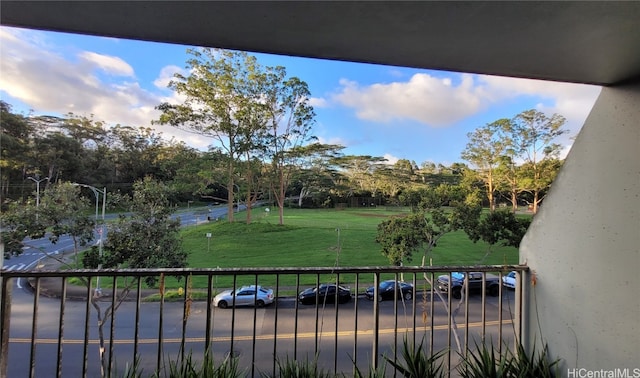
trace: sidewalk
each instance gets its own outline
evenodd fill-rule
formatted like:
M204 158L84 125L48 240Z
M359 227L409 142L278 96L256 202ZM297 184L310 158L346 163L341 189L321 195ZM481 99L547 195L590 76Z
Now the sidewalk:
M45 297L58 298L62 297L62 277L44 277L40 279L40 294ZM74 257L72 252L68 252L61 256L62 262L50 257L43 258L36 267L35 270L57 271L65 263L71 263ZM67 282L66 293L66 299L74 301L86 301L88 295L86 286L74 285ZM101 290L100 301L111 301L113 292L111 288L106 288ZM159 289L143 289L141 295L143 299L154 294L159 294ZM25 280L28 285L28 290L35 292L36 278L30 278ZM124 301L135 301L137 297L137 290L130 290ZM92 290L95 290L95 282L93 282ZM123 291L119 290L120 294Z

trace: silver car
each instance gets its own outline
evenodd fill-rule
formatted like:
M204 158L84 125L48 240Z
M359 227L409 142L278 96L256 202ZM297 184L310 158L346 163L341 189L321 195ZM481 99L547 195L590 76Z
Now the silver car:
M515 289L516 285L516 273L515 271L511 271L506 275L502 277L503 286L507 287L508 288Z
M235 304L235 306L250 306L263 307L266 305L270 304L274 301L273 290L257 286L257 292L255 284L250 286L244 286L238 289L234 292L231 290L226 290L215 296L213 300L214 306L221 308L226 308Z

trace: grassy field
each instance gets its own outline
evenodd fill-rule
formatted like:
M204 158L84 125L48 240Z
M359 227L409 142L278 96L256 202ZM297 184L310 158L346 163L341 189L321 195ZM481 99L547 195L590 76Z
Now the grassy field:
M377 225L389 217L403 214L396 211L388 211L382 208L330 210L285 209L284 226L278 225L276 213L267 215L259 210L255 212L258 216L254 223L248 225L242 222L244 213L237 214L236 223L212 222L184 229L182 234L185 250L189 252L189 268L301 267L355 267L388 266L389 262L381 253L380 245L375 242ZM470 265L479 263L487 251L488 246L484 243L472 243L463 231L444 235L433 252L433 265ZM483 264L517 264L518 252L516 248L496 247ZM280 285L295 285L295 277L282 276ZM252 277L239 277L237 284L251 284L256 280ZM274 285L275 277L260 277L260 284ZM301 283L307 285L315 283L315 276L302 276ZM422 254L417 254L412 261L408 261L404 265L420 265ZM227 277L219 277L217 284L230 286L233 282ZM206 280L194 279L193 287L206 287ZM166 287L174 287L181 284L170 279ZM341 281L352 281L354 277L341 277ZM321 277L321 281L328 281L332 277ZM210 241L206 236L207 232L212 234Z

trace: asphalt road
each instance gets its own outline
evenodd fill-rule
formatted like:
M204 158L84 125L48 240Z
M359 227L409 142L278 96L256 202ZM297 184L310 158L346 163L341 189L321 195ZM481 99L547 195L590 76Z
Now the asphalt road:
M293 298L279 298L277 303L263 308L213 309L211 316L212 350L215 356L220 358L231 351L240 359L240 365L257 376L262 372L272 372L275 354L282 360L312 358L317 352L319 365L326 369L351 372L354 357L363 371L368 371L375 331L373 303L359 296L356 307L356 301L334 307L296 306ZM183 303L164 303L160 322L160 303L141 303L138 339L141 365L148 377L155 369L158 354L176 360L183 342L187 351L194 350L194 356L201 355L205 347L206 313L206 302L192 302L187 322L183 323ZM35 376L51 376L56 370L58 339L63 338L62 376L80 376L83 359L86 302L66 301L61 328L59 300L41 297L38 303L38 318L36 330ZM8 377L27 377L33 326L33 296L19 295L13 297L10 331ZM380 304L379 337L380 353L392 357L396 347L401 344L405 334L412 338L414 329L412 303L398 303L398 317L394 316L394 301L385 301ZM124 302L117 311L113 324L114 368L119 370L132 361L136 324L136 302ZM436 299L433 333L435 351L449 347L448 318L442 305ZM99 376L97 312L90 307L88 364L89 376ZM480 296L471 296L469 308L469 337L482 333L482 311ZM487 336L498 340L498 298L488 297L485 311ZM424 335L429 344L431 325L431 316L423 322L423 305L418 298L415 312L416 336L418 340ZM506 292L502 313L503 319L512 319L508 305L514 292ZM465 317L462 310L456 319L461 324L458 333L464 343ZM509 339L513 337L512 326L508 320L503 326L503 336ZM111 324L108 320L104 330L106 340L110 339ZM163 341L159 352L158 341L161 333ZM101 308L108 307L109 301L101 302ZM452 336L451 344L455 351L455 342Z

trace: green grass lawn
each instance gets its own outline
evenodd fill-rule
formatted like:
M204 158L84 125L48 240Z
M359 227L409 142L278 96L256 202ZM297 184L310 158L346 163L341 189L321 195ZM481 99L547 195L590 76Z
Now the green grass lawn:
M187 228L182 231L184 249L189 253L189 268L307 267L357 267L390 266L387 258L381 254L380 244L375 243L378 224L388 218L399 213L376 208L336 210L332 209L287 209L284 213L284 225L278 225L277 215L273 213L267 216L258 211L254 211L258 216L250 226L244 223L244 213L236 214L237 223L229 223L222 221L209 223ZM464 232L460 231L445 235L439 242L432 255L433 266L479 264L489 247L484 243L472 243ZM516 248L494 247L493 252L482 264L517 264L518 252ZM255 283L255 278L251 276L239 276L237 285ZM281 276L280 285L295 285L295 276ZM316 276L301 277L301 285L315 284ZM418 252L412 261L407 261L404 265L420 265L422 254ZM207 287L205 278L195 277L193 287ZM260 283L272 286L275 282L275 277L260 277ZM218 284L228 286L233 283L230 278L220 276ZM174 287L181 284L168 280L167 287ZM341 277L341 281L352 282L354 277ZM328 281L332 277L321 277L321 282ZM207 232L213 234L209 241L206 236Z

